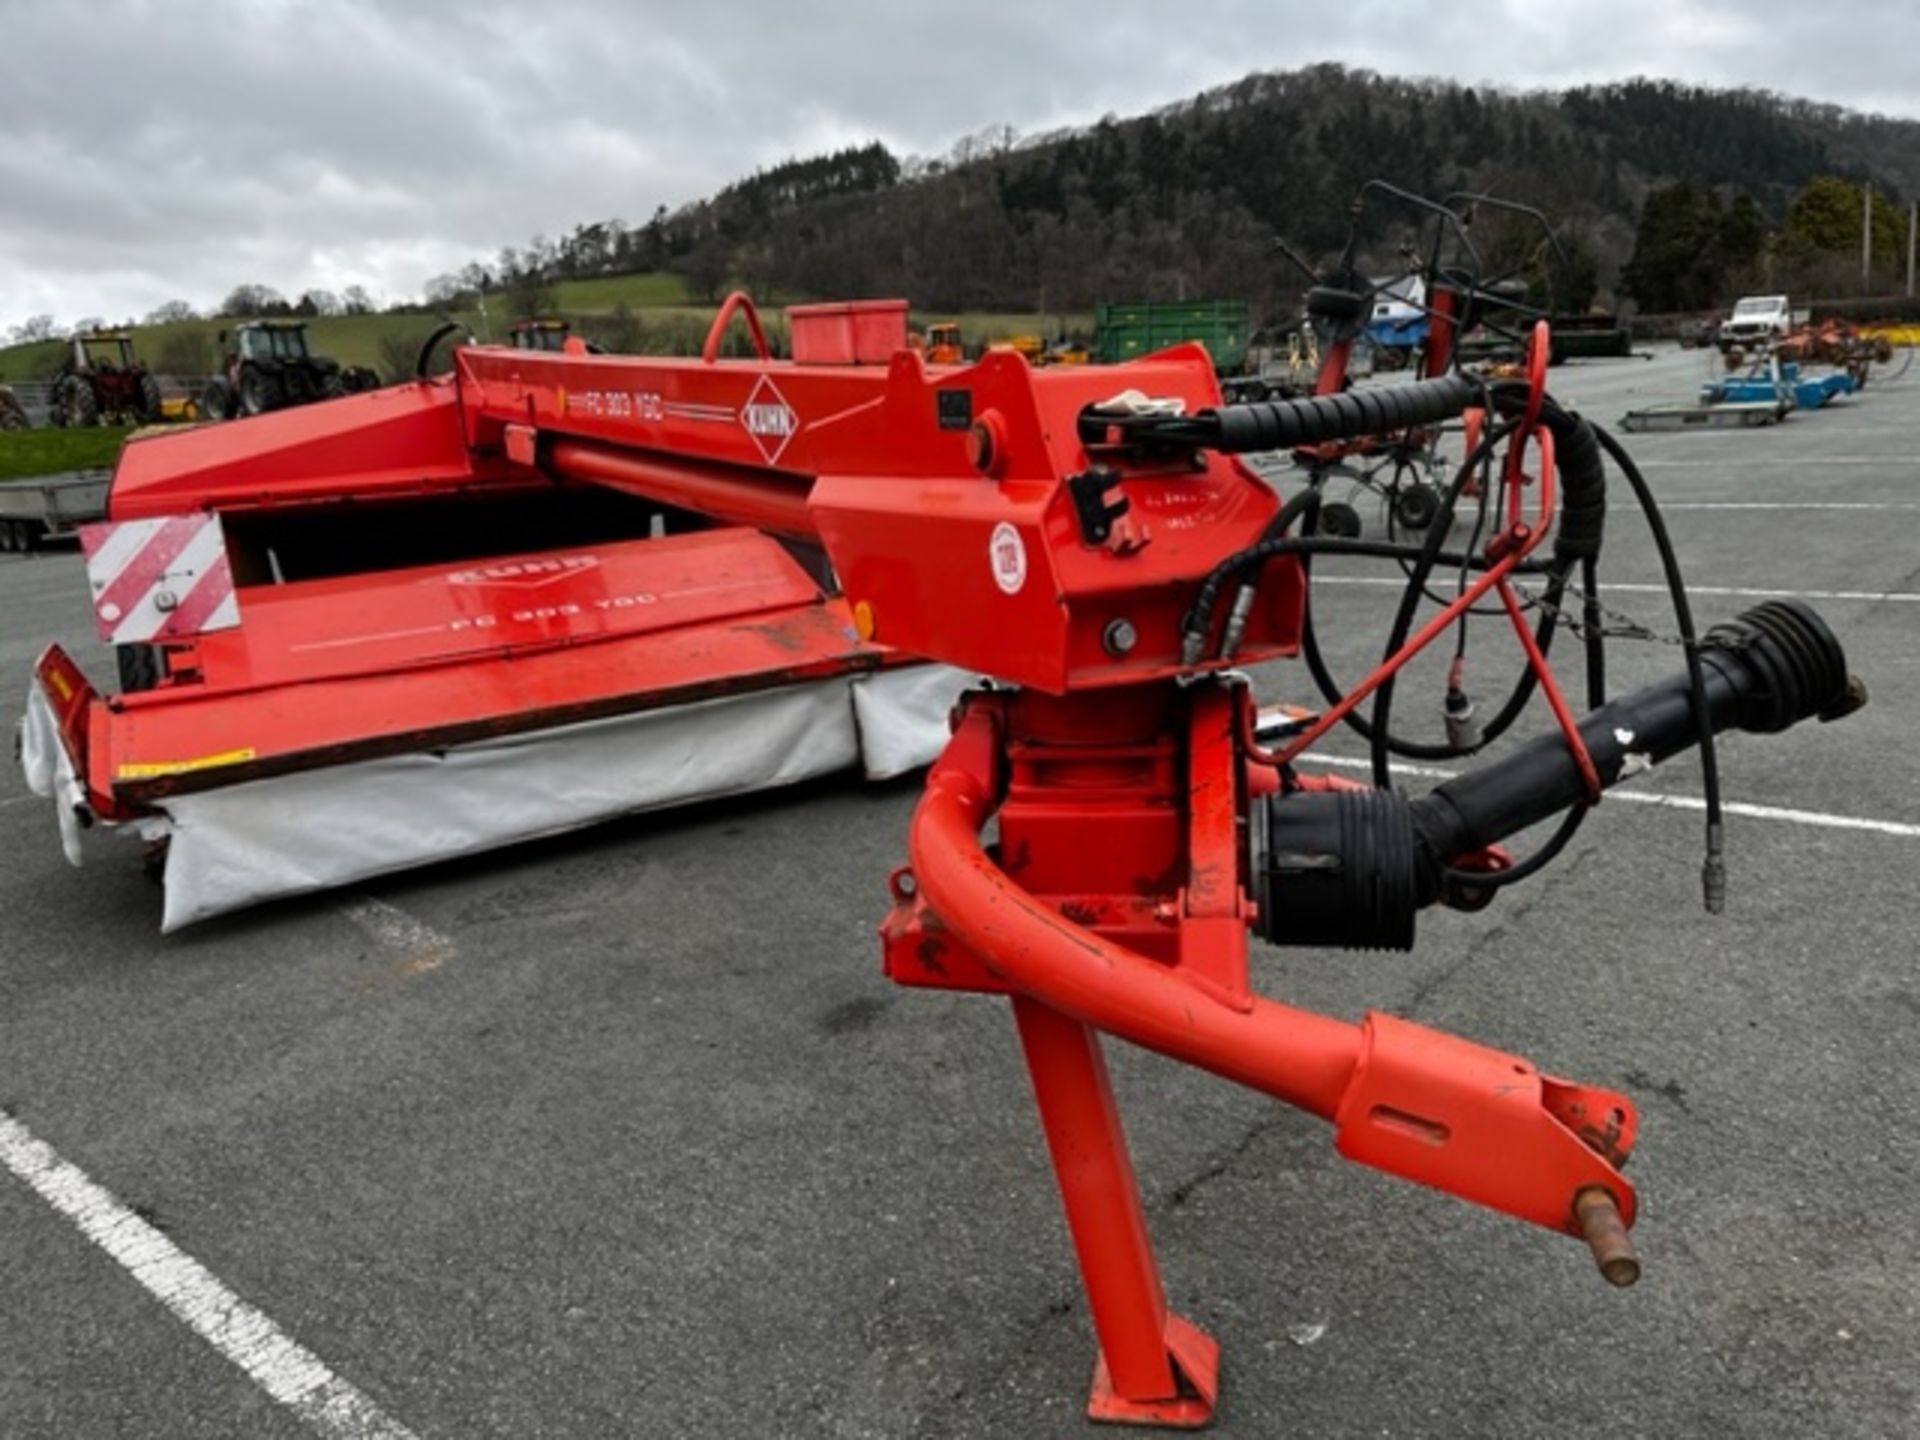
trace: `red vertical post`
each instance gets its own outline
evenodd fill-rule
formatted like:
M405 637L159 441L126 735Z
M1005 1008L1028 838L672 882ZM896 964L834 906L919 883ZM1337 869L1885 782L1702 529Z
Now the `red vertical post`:
M1209 1423L1217 1390L1218 1346L1209 1335L1167 1309L1135 1177L1097 1032L1037 1001L1016 995L1011 1001L1101 1351L1087 1413L1095 1420L1195 1428Z

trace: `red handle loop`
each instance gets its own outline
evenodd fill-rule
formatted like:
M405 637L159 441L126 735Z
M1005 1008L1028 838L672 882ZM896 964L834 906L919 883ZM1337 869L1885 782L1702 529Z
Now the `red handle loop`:
M716 360L719 348L729 322L736 311L740 311L746 321L759 358L765 362L773 358L755 307L750 297L745 291L735 290L727 296L710 327L703 346L702 361L710 365Z
M1534 436L1546 390L1547 369L1551 351L1550 326L1544 318L1534 325L1526 355L1526 374L1528 394L1523 413L1506 457L1504 480L1508 488L1509 513L1518 515L1519 488L1523 480L1522 467L1526 443Z

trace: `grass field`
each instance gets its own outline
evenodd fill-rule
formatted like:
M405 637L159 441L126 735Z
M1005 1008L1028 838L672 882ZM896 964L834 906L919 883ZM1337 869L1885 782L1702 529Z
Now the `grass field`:
M79 430L47 429L0 432L0 482L76 470L112 468L129 429L122 428L94 428Z
M690 297L680 276L658 272L561 282L554 286L557 312L580 321L609 315L624 303L639 325L639 350L651 353L695 352L716 308ZM426 314L377 314L313 319L308 337L312 349L348 365L370 366L388 380L441 318ZM195 320L160 326L134 327L135 346L143 361L163 374L194 375L211 372L216 363L218 332L232 322L221 320ZM970 349L996 338L1023 333L1091 333L1091 316L1008 312L914 312L914 324L957 319ZM0 349L0 384L40 380L50 376L66 351L62 340ZM485 315L475 308L451 314L481 337L503 340L511 320L503 295L489 298ZM767 306L768 327L777 346L786 332L778 318L780 305Z

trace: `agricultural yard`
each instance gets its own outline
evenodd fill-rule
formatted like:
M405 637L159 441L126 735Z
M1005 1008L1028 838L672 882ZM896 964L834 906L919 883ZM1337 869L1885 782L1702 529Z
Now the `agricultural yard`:
M579 321L607 317L624 305L639 328L639 350L651 353L695 353L718 306L695 301L678 275L656 272L555 282L553 312ZM394 341L401 355L410 355L443 317L440 313L413 312L311 318L309 332L310 347L343 363L369 367L391 380L398 359L382 341ZM132 329L136 348L147 364L166 373L205 374L213 368L218 332L238 322L224 319L198 319ZM1016 333L1089 333L1092 317L1081 313L1039 315L1012 312L931 312L913 315L917 326L932 320L958 320L970 346ZM67 347L62 340L0 348L0 384L43 379L58 365ZM495 296L484 315L477 308L446 313L483 338L503 339L511 319L506 296ZM785 334L777 300L764 301L770 337L779 342ZM196 368L170 361L170 357L191 358Z
M888 986L873 937L919 785L831 783L642 819L156 935L158 897L135 856L77 871L63 861L52 815L11 770L0 782L10 962L0 974L6 1113L121 1208L313 1354L387 1425L340 1434L1015 1437L1100 1434L1079 1417L1093 1351L1086 1309L1003 1003ZM1531 1056L1549 1070L1625 1089L1640 1105L1641 1285L1607 1290L1578 1245L1339 1161L1320 1123L1191 1069L1113 1044L1112 1059L1171 1299L1226 1346L1220 1436L1800 1436L1863 1440L1910 1434L1920 1407L1920 1238L1911 1222L1920 1130L1911 1073L1917 987L1909 922L1920 881L1920 779L1907 757L1920 684L1912 520L1920 513L1920 373L1765 430L1628 437L1664 505L1704 624L1776 595L1800 595L1827 615L1874 700L1843 723L1725 741L1732 895L1724 917L1700 912L1698 766L1678 759L1605 801L1552 871L1478 915L1431 912L1414 955L1258 951L1262 991L1349 1018L1371 1004ZM0 1183L0 1434L35 1438L147 1433L156 1414L200 1438L297 1436L300 1422L195 1336L31 1190ZM38 647L57 638L105 677L77 556L0 557L0 693L21 697ZM1334 672L1354 677L1375 659L1399 578L1353 563L1316 569L1316 614ZM1713 357L1669 350L1654 359L1568 365L1553 384L1598 420L1693 391ZM1605 566L1618 608L1666 632L1654 556L1623 493L1613 496ZM1626 690L1676 666L1672 644L1618 644L1612 682ZM1297 666L1262 672L1264 695L1307 698ZM1327 751L1352 765L1363 747L1343 735Z

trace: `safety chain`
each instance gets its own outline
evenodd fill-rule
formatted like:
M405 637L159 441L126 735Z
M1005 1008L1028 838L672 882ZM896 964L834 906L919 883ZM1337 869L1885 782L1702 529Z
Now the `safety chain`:
M1632 640L1685 648L1684 638L1678 634L1663 633L1635 618L1595 600L1594 605L1603 619L1598 631L1600 637ZM1513 587L1529 604L1549 613L1556 625L1561 626L1577 637L1585 638L1589 629L1584 614L1569 609L1567 600L1549 605L1543 592L1534 591L1516 582ZM1569 579L1565 588L1566 594L1577 601L1583 613L1590 597L1581 586Z

